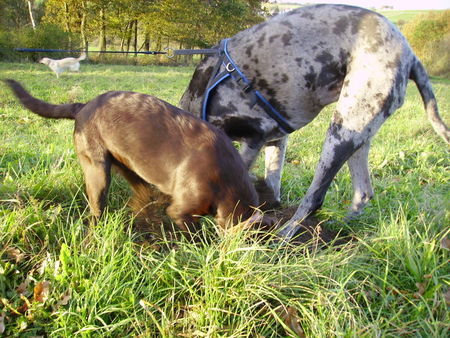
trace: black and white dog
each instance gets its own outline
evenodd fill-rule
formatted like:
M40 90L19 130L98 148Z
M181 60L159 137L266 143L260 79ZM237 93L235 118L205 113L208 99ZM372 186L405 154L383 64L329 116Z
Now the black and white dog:
M249 169L260 150L265 145L266 181L273 190L276 198L280 199L280 179L286 147L287 134L304 126L314 119L325 106L337 100L337 105L323 145L322 153L311 185L292 219L283 226L279 234L287 240L295 234L298 223L321 206L330 183L342 166L347 161L351 174L354 192L350 213L358 215L374 195L369 176L368 156L371 139L386 119L403 104L408 79L412 79L420 91L430 122L437 133L450 144L450 131L439 115L436 101L427 73L396 26L379 14L362 8L342 5L315 5L301 8L281 15L241 32L222 42L217 54L205 58L197 67L190 83L180 102L181 107L205 118L225 131L231 138L242 142L241 155Z

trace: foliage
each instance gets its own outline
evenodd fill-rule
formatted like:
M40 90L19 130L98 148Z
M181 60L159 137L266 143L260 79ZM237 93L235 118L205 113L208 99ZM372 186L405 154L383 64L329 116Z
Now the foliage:
M425 65L432 75L450 76L450 50L449 46L450 36L450 9L445 11L431 12L420 16L405 24L402 30L418 57Z
M16 48L15 42L10 32L0 30L0 59L3 60L7 60L11 61L18 58L18 53L14 53L14 48Z
M129 29L130 23L136 20L139 24L141 40L148 38L148 34L156 41L166 38L176 42L193 46L201 46L214 44L221 38L228 36L261 20L261 0L228 0L224 1L184 0L124 1L102 0L66 1L48 0L46 7L46 15L44 20L55 22L61 22L65 29L81 33L81 17L86 15L86 31L91 39L96 35L103 23L98 11L104 11L107 28L110 38L126 39L131 33Z
M73 43L78 44L77 38L61 29L57 25L51 24L41 24L34 31L31 26L26 26L13 32L0 31L0 55L3 59L22 57L27 57L32 61L36 61L42 57L42 53L31 52L22 54L14 53L11 49L18 48L31 48L54 49L69 49ZM65 57L65 53L60 53L58 54L53 54L54 58Z
M212 46L222 39L263 20L264 11L261 4L267 0L227 0L223 1L213 0L119 0L46 0L24 1L0 0L3 10L0 20L0 56L3 60L16 58L17 54L11 53L11 45L8 41L16 41L15 33L20 34L19 43L26 42L30 44L21 46L29 48L39 45L43 48L52 48L55 43L44 45L46 41L60 43L59 29L69 34L68 43L57 45L57 49L82 49L97 45L100 50L140 51L161 50L165 47L188 48ZM59 30L51 30L41 28L39 33L47 33L49 37L35 36L40 41L35 43L33 39L28 38L30 26L30 14L27 6L28 2L32 4L32 13L39 31L39 26L57 25ZM89 55L94 62L101 58L101 61L116 60L117 56ZM184 61L192 61L192 57L183 57ZM158 63L159 57L153 57ZM32 60L37 58L32 54ZM134 59L131 63L138 63Z
M0 7L1 11L0 20L0 30L10 31L14 31L21 28L31 25L28 9L27 1L23 0L0 0ZM33 14L35 19L39 21L44 13L44 2L47 0L32 0L32 8Z
M114 176L109 199L109 209L96 227L88 227L82 174L72 144L73 121L47 120L30 113L20 106L6 88L0 84L0 232L0 329L6 337L48 336L53 337L91 336L96 337L260 337L300 336L317 337L397 337L401 336L448 337L450 273L448 243L449 204L449 165L448 148L433 131L424 113L420 96L413 84L409 86L404 106L385 123L373 141L370 157L375 198L358 219L345 223L343 218L352 190L349 171L344 168L334 180L322 209L318 214L323 226L347 231L353 240L342 247L318 248L312 244L282 247L254 239L252 232L222 233L211 221L205 220L205 241L195 244L185 241L149 243L144 231L132 227L132 219L126 205L130 193L126 183ZM176 105L194 70L184 67L122 66L83 64L80 74L66 73L59 79L43 64L0 63L0 78L16 78L38 97L54 103L84 102L108 90L131 90L152 94ZM312 178L332 112L332 107L323 112L309 125L291 135L282 183L283 205L295 205L304 194ZM450 82L434 79L433 83L444 119L448 122L450 107ZM257 174L264 172L260 158L254 167Z

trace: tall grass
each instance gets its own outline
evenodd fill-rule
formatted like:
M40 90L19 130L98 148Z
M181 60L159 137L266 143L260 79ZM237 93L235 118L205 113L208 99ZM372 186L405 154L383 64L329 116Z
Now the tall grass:
M441 239L448 235L449 213L449 166L448 147L435 135L426 119L420 98L414 86L409 87L405 105L387 121L373 142L370 160L376 197L360 218L344 224L343 218L351 196L351 181L346 167L338 174L329 191L323 209L317 213L325 227L345 230L354 239L344 246L319 248L311 243L281 247L256 239L252 232L222 233L211 220L205 219L203 240L195 245L185 240L148 242L144 233L135 229L127 203L130 191L122 179L115 178L111 188L108 211L97 226L91 227L86 224L88 213L81 172L72 145L73 122L45 120L24 110L2 84L0 91L0 330L7 336L100 337L258 337L305 336L312 337L341 336L358 337L393 336L447 337L449 328L449 314L445 296L450 286L449 251L441 245ZM2 63L0 67L0 77L18 79L37 97L56 103L86 101L107 90L131 90L149 93L176 104L191 76L193 68L83 65L81 74L64 74L59 80L43 65ZM331 113L330 108L309 125L291 136L282 183L284 205L297 204L304 194L311 180ZM435 78L434 85L442 114L448 122L450 83ZM261 158L256 165L255 172L261 174L263 170Z

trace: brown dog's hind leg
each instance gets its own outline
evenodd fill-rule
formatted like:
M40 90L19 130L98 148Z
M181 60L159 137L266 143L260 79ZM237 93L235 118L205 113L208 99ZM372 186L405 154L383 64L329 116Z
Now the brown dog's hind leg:
M84 174L86 186L86 190L92 215L97 219L100 217L106 205L107 195L111 179L111 160L106 156L100 160L96 160L84 155L80 155L79 158L82 169Z
M134 213L137 215L144 211L150 201L151 197L152 190L151 185L141 178L141 177L121 163L115 160L113 160L114 169L122 175L128 182L130 184L133 191L133 195L130 202L130 205Z

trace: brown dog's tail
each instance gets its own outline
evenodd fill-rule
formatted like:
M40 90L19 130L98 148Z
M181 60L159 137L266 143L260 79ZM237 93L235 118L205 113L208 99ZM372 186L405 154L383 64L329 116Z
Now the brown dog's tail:
M11 88L15 95L20 101L24 107L37 114L43 117L49 118L60 119L74 119L76 114L86 105L82 103L64 104L56 105L47 103L36 98L30 95L19 82L11 79L8 79L3 81Z
M429 78L425 69L421 63L417 58L414 64L411 69L410 77L416 84L423 100L426 112L429 120L437 134L443 138L450 145L450 129L446 125L439 114L438 108L435 96L433 92L431 84Z

